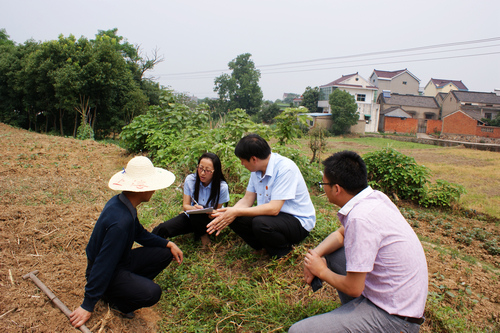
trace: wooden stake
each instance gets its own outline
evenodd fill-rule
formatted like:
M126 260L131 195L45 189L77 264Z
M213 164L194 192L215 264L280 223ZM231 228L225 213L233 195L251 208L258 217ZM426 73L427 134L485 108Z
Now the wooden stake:
M37 274L39 270L35 270L35 271L29 273L23 276L23 280L29 278L41 289L58 308L69 318L69 317L72 312L61 301L37 278L35 274ZM91 333L91 331L84 325L83 325L78 328L83 332L86 333Z

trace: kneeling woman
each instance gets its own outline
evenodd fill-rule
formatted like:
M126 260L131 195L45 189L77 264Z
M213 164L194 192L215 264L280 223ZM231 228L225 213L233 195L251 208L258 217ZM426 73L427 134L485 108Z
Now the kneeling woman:
M207 246L211 242L206 230L206 226L211 220L210 214L187 214L186 211L191 210L207 208L220 209L223 204L229 202L229 195L228 186L223 175L221 164L219 157L215 154L208 152L199 157L196 172L187 176L184 183L183 208L184 212L177 216L160 224L153 229L152 233L165 238L170 238L175 236L193 232L196 237L200 237L203 246Z

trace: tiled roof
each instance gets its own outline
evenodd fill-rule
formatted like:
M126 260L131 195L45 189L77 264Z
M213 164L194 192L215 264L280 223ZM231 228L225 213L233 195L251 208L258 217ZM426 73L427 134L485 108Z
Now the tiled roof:
M392 71L388 71L374 70L374 73L380 78L392 78L406 71L406 69L402 69L404 70Z
M460 91L450 91L455 96L458 101L466 103L471 103L496 104L500 104L500 97L494 93L482 92Z
M445 86L450 83L454 84L459 90L463 90L467 91L469 89L462 83L461 79L460 81L456 80L441 79L437 79L431 78L431 80L437 88L440 88Z
M384 115L398 109L402 109L398 106L392 106L394 107L390 107L384 110L381 110L380 113L382 115Z
M404 110L400 108L395 108L397 109L393 110L390 112L385 113L385 117L389 117L406 118L412 118L412 116L404 111Z
M337 85L341 84L344 81L358 74L359 73L354 73L352 74L344 75L340 78L327 84L320 86L321 87L325 87Z
M412 95L399 94L395 93L391 93L391 97L386 97L381 93L380 98L383 104L394 105L408 106L415 107L419 107L434 108L439 109L439 106L435 98L430 96Z
M344 83L342 82L346 81L354 76L358 75L358 73L354 73L352 74L344 75L340 78L327 84L323 85L320 86L320 88L324 87L337 86L351 87L362 88L377 90L378 88L374 86L370 85L363 87L363 85L351 84Z

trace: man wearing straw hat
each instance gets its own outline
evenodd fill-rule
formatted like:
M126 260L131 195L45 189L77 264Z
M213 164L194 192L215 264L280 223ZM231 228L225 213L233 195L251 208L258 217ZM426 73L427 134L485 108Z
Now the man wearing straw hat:
M175 176L169 171L159 168L155 168L148 158L140 156L130 160L126 167L111 178L107 186L114 190L123 191L109 200L98 218L86 249L88 261L86 276L87 281L83 303L70 316L70 321L74 327L80 327L89 319L97 302L102 299L109 303L112 308L127 318L133 318L135 310L154 305L159 301L161 294L161 288L153 280L174 258L180 265L183 260L183 253L174 243L147 231L139 222L136 208L140 203L149 201L155 191L169 186L175 181ZM131 249L134 242L139 243L142 247Z

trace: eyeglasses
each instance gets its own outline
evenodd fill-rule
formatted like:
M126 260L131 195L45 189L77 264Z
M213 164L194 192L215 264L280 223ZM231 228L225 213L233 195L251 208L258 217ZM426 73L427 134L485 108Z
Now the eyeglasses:
M319 182L317 183L320 188L322 189L323 187L323 185L335 185L334 183L324 182Z
M198 171L201 173L211 174L215 171L214 170L204 169L203 167L199 166L197 166Z

